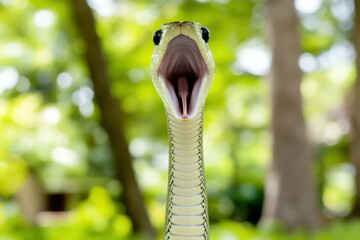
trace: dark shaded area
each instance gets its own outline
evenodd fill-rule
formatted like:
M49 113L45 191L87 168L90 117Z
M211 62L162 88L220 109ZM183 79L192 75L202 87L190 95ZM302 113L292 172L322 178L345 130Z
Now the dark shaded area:
M66 193L49 193L51 194L47 194L47 209L48 211L57 212L61 212L66 210L67 202L67 198Z

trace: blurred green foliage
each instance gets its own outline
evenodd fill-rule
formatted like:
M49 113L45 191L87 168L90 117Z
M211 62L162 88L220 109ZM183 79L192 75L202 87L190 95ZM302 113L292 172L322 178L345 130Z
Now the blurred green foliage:
M84 44L80 39L73 20L71 6L67 1L21 0L0 0L0 201L0 239L62 239L63 233L68 231L67 239L137 239L131 235L131 226L121 202L121 185L115 180L107 136L99 125L99 111L94 101L93 90L83 58ZM265 6L263 1L210 0L148 1L88 0L97 18L97 30L106 54L113 95L117 97L126 114L126 133L139 183L144 194L152 222L161 234L163 225L167 182L167 133L163 106L152 85L149 69L153 47L151 36L164 22L179 20L197 21L212 30L210 44L217 66L214 84L206 104L204 142L212 239L311 239L303 232L287 235L280 230L259 230L246 222L256 223L260 217L263 195L263 183L270 154L271 137L268 132L269 116L269 84L266 79L270 53L266 38ZM316 0L313 9L298 4L301 43L304 50L299 63L304 72L302 91L310 139L314 150L314 172L318 181L319 197L322 201L326 217L343 217L350 212L354 195L353 168L348 163L348 142L349 123L346 115L347 97L355 76L354 61L355 54L351 42L351 34L353 7L351 0ZM60 221L45 221L40 227L34 228L26 224L12 198L22 185L30 168L35 171L48 192L62 191L85 194L87 198L73 203L70 214ZM314 235L313 239L354 239L359 235L360 223L356 221L348 223L340 222Z
M116 207L110 196L104 188L98 187L94 187L91 191L89 197L67 216L60 221L45 222L43 226L34 228L24 223L16 214L10 215L11 209L4 209L4 205L0 205L1 212L9 213L5 222L4 215L0 215L0 239L23 240L57 240L63 239L66 233L66 239L72 240L85 239L98 240L96 239L123 240L131 239L146 240L145 236L137 236L131 235L131 223L125 215L116 213ZM211 225L210 230L212 239L219 240L230 240L234 239L249 240L303 240L307 239L316 240L330 240L334 239L354 240L358 238L360 231L360 220L346 222L338 221L333 223L324 229L316 233L312 234L307 233L300 230L292 233L288 233L278 225L270 226L266 228L258 229L248 223L241 223L227 220L217 224ZM162 236L157 239L162 239Z

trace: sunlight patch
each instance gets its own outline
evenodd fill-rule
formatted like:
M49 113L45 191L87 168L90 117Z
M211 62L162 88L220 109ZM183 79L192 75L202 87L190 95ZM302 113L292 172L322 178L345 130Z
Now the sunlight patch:
M59 87L64 89L65 88L69 88L71 85L73 81L71 74L67 72L62 72L58 75L57 79L57 83Z
M72 150L68 148L64 147L55 147L51 153L51 157L53 161L58 163L72 167L79 165L80 159L79 161L79 156Z
M338 215L343 216L347 215L350 211L355 192L354 178L355 170L353 166L347 163L343 163L339 167L335 167L327 173L324 191L322 196L325 207L333 213Z
M42 116L46 123L47 122L49 124L54 125L58 124L61 118L61 113L57 108L53 107L48 107L43 111Z
M317 61L315 57L311 54L306 52L300 55L299 61L299 65L302 71L306 72L310 72L316 70L317 66Z
M109 17L113 15L116 11L116 5L114 1L112 0L104 0L100 1L94 0L87 0L87 2L91 8L92 8L100 15L105 17Z
M310 0L312 1L306 0L295 0L295 4L296 10L300 12L300 13L309 14L316 13L314 12L318 11L321 6L322 2L322 0Z
M251 74L260 76L265 75L269 71L271 60L270 54L266 46L260 43L256 43L251 41L249 43L239 49L236 54L236 61L232 67L235 72L241 72L243 71L251 73Z
M88 86L83 86L78 90L73 93L72 98L72 102L79 107L79 110L82 116L87 117L91 116L94 110L94 105L92 101L93 101L94 96L94 92L92 88Z
M16 69L12 67L7 67L5 68L0 68L0 80L1 78L0 85L0 94L2 94L5 90L12 89L16 84L18 80L19 76L19 75Z
M54 14L52 11L46 10L38 10L34 15L33 21L35 25L41 28L47 28L53 25L56 19Z

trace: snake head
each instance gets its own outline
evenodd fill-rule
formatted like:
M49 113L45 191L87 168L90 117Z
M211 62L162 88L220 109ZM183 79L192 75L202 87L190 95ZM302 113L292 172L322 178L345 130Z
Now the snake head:
M162 25L161 29L155 32L153 36L153 41L155 45L155 50L152 58L151 69L152 79L156 89L161 98L168 113L179 120L186 121L195 117L203 107L214 77L215 65L208 43L210 36L209 30L198 23L188 22L173 22Z

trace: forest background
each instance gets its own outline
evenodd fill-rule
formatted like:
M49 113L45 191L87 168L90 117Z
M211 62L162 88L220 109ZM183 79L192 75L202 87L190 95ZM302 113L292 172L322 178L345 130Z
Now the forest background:
M360 81L357 77L360 67L356 54L360 48L360 13L358 0L307 0L286 1L186 0L170 1L90 0L56 1L34 0L0 0L0 239L62 239L65 232L68 239L161 239L164 221L167 181L168 142L164 109L151 81L149 69L153 47L151 36L163 23L184 20L199 22L211 30L210 46L216 63L216 76L205 108L204 153L209 200L210 232L213 239L310 239L310 233L313 239L356 239L360 234L360 190L360 177L356 170L360 168L360 108ZM296 199L306 202L305 209L298 205Z

